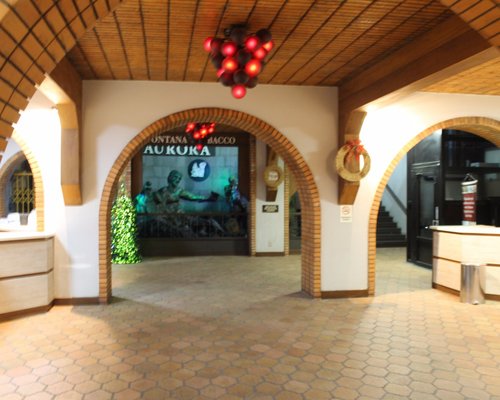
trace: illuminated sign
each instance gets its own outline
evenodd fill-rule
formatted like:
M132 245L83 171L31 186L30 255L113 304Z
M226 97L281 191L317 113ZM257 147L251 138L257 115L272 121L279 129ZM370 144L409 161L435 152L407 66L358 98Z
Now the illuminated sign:
M194 145L146 145L143 152L144 155L161 156L199 156L210 157L215 155L215 148L209 148L208 146L204 146L199 152Z

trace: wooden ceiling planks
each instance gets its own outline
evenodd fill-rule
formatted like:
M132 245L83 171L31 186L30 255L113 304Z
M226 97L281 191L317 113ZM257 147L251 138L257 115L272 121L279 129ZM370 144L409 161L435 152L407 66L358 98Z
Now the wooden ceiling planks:
M325 0L308 1L304 0L128 0L99 22L79 40L68 57L84 79L125 79L216 82L216 72L203 48L203 41L208 36L223 36L224 30L232 25L246 23L251 32L267 26L273 34L275 46L268 58L268 63L259 78L261 83L280 84L337 86L373 65L415 38L437 26L453 14L445 5L446 0L355 0L336 2ZM454 4L463 6L459 12L473 21L483 20L483 29L492 25L483 18L492 14L488 1L472 0L466 4L460 0L455 0Z
M474 29L476 30L493 45L500 46L500 6L498 0L440 0L440 2L451 9Z
M472 68L454 76L426 88L425 91L433 92L452 93L478 94L487 95L500 95L500 55L499 57L484 64L479 67Z
M411 9L406 5L404 13L400 8L401 4L383 17L378 24L364 34L362 38L345 49L349 58L341 65L337 68L333 65L328 66L330 71L329 75L322 79L318 84L327 85L331 85L340 84L344 81L351 78L356 71L363 70L369 67L398 49L400 45L408 42L428 30L429 27L434 27L450 16L450 13L442 9L430 11L435 2L430 1L426 3L422 2L418 3ZM413 20L417 15L423 25L415 23ZM423 15L429 15L424 19ZM381 36L384 40L379 40ZM394 43L401 44L395 46Z
M203 42L208 37L224 37L224 30L234 25L246 24L249 16L252 12L255 6L255 0L246 0L237 2L224 1L218 4L219 13L215 13L213 2L202 2L204 7L200 7L200 12L199 16L200 24L199 29L196 30L196 36L192 43L192 57L189 68L192 71L190 75L196 77L198 81L214 82L217 80L215 68L208 59L208 55L203 48ZM207 19L207 15L211 16ZM207 20L204 24L205 18Z

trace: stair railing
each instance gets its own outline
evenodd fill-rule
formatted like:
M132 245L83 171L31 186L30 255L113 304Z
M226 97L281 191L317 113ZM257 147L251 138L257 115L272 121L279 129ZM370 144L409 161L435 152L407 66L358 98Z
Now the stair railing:
M386 189L387 193L391 196L400 209L401 209L406 216L407 213L407 209L405 206L396 194L388 184L386 187Z

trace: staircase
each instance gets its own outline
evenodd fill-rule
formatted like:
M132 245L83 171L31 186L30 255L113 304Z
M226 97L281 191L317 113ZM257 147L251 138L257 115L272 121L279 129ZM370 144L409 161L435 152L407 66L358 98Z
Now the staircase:
M407 245L406 237L402 234L400 229L394 221L391 215L386 210L382 204L380 206L377 223L376 242L376 247L403 247Z

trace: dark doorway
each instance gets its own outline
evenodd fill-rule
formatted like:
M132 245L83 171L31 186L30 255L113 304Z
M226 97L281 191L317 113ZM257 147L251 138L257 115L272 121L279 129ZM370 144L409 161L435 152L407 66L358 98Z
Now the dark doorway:
M408 186L408 210L409 214L408 229L408 260L420 265L428 267L432 267L432 232L429 226L438 224L439 196L439 161L426 163L414 163L410 171L410 183Z
M492 143L478 136L466 132L454 130L442 130L435 133L423 140L408 153L407 162L407 193L408 197L407 230L408 243L407 252L408 261L430 268L432 267L432 225L461 225L463 217L461 184L468 174L478 180L476 207L476 224L500 226L500 150Z

